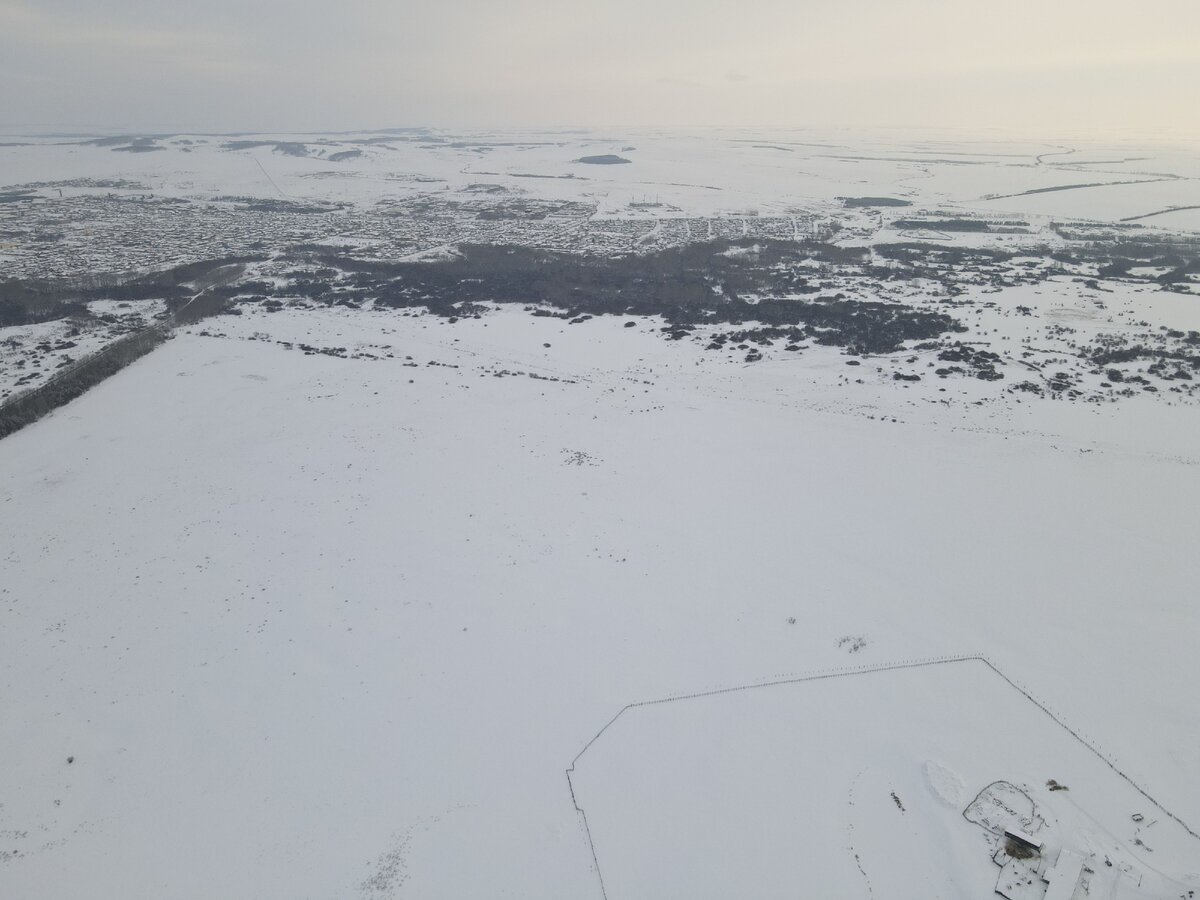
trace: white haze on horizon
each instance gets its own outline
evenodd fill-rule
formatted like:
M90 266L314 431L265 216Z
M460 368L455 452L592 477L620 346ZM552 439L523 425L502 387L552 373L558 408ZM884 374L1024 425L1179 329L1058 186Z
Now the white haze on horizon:
M1049 135L1142 139L1200 138L1200 4L1192 0L1007 0L751 0L737 4L712 0L611 0L607 3L537 0L354 0L314 5L276 0L92 0L0 0L0 127L10 132L38 130L310 131L417 125L463 129L588 127L889 128L960 130L993 137Z

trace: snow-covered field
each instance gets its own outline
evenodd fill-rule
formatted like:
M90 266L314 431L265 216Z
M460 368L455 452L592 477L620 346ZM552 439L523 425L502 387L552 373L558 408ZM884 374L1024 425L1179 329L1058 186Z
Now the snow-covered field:
M907 423L845 414L832 388L811 385L800 366L705 365L699 348L605 319L574 326L506 311L450 326L430 317L288 312L229 320L247 340L183 335L3 445L3 759L0 880L6 896L525 897L601 896L589 846L564 773L586 742L627 703L861 665L984 652L1185 823L1200 822L1200 772L1193 539L1200 526L1196 410L1133 401L1038 423L1016 406L1003 424L968 405L951 417ZM879 722L863 786L901 785L912 818L869 827L922 829L919 759L905 749L928 740L927 723L876 709L860 686L851 702L829 701L819 724L797 719L788 734L800 746L815 726L834 747ZM1035 729L978 730L979 708L960 709L961 686L932 714L957 747L987 749L991 766L962 771L971 797L992 781L1045 775L1077 789L1082 778ZM796 854L745 887L750 896L805 890L804 846L837 846L858 808L841 802L789 820ZM1132 846L1135 813L1083 792L1080 808L1114 813L1087 828L1123 840L1134 862L1196 887L1200 840ZM292 340L317 331L344 344L389 344L393 359L340 359L289 351L254 334ZM657 835L652 817L616 821L621 840L669 840L673 847L709 847L711 822L677 817L673 836ZM714 726L752 755L800 752L774 746L781 724L760 729L734 709ZM985 882L995 867L978 829L955 814L937 823L979 850L944 871ZM812 768L807 754L779 802L806 806L806 777L834 794L853 786ZM864 896L862 882L825 882L825 896ZM812 862L820 871L844 871L847 858ZM596 836L600 866L615 837ZM896 885L889 895L913 896L920 884Z
M1010 380L936 379L904 352L849 368L842 347L764 348L759 362L662 335L657 317L599 316L577 324L503 305L454 321L414 310L291 304L273 313L255 305L196 324L53 414L0 442L0 898L294 898L981 897L1027 869L1004 854L1004 827L1031 831L1046 847L1020 897L1042 900L1048 868L1084 857L1075 895L1170 900L1200 891L1200 631L1194 597L1200 578L1200 408L1189 395L1137 392L1111 404L1003 392ZM931 165L825 157L953 156L945 146L789 148L648 138L478 150L404 143L400 152L446 160L404 171L476 182L479 170L587 175L599 217L649 193L701 217L740 208L824 211L849 192L832 167L861 172L855 196L897 191L896 175ZM1135 327L1200 330L1200 298L1112 281L1107 292L1064 278L971 293L965 340L1042 347L1032 366L1069 366L1046 327L1068 325L1079 342ZM262 149L210 152L230 169L179 170L184 145L132 154L82 146L73 176L139 178L160 188L249 194L258 156L282 190L359 182L301 178L329 162ZM942 162L920 185L927 206L1037 188L1053 146L989 147L991 177L965 181L965 166ZM12 185L57 178L36 148L3 148ZM571 166L569 159L608 151L636 159L631 165ZM1021 213L1082 191L1025 195ZM579 192L579 179L536 180L540 190ZM1178 150L1172 171L1194 177L1194 158ZM363 174L362 204L386 183ZM727 187L667 190L664 180Z
M795 897L798 884L811 896L984 897L1009 883L1035 887L1055 880L1039 862L1013 858L996 846L994 836L1010 829L1036 834L1045 857L1089 860L1086 896L1173 896L1194 888L1194 878L1173 876L1149 861L1188 858L1195 837L981 659L950 660L831 675L653 703L627 710L578 758L571 772L573 795L585 811L607 891L619 897L718 896ZM1046 776L1054 771L1071 771L1070 785ZM1073 896L1081 871L1073 872L1065 896ZM997 868L979 864L995 854ZM1019 896L1041 896L1026 888Z

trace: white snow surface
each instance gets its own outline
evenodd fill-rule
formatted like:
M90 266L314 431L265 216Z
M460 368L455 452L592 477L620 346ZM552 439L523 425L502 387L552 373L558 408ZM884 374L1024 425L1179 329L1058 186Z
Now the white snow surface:
M573 326L508 309L449 325L428 315L297 309L220 318L190 329L62 409L0 443L0 759L0 896L51 898L602 897L591 846L564 772L625 704L852 667L983 653L1186 824L1200 823L1200 744L1194 538L1200 531L1200 410L1134 398L1124 404L909 405L904 391L879 392L868 411L813 363L742 366L611 318ZM875 673L844 701L823 705L818 748L871 734L870 771L854 783L802 753L778 803L856 790L858 848L887 848L895 823L978 851L926 862L954 884L988 884L997 872L982 832L960 809L990 781L1053 778L1081 792L1094 776L1065 764L1061 729L1009 731L1014 716L968 709L969 679L911 722L895 711L916 700L902 680ZM793 856L768 860L743 895L805 894L807 872L837 873L821 896L866 896L843 833L848 806L789 819ZM1200 840L1154 837L1175 827L1152 805L1105 799L1099 813L1093 832L1121 841L1132 861L1196 886ZM645 894L607 847L665 840L651 815L592 822L600 868L615 867L610 900ZM736 738L739 757L778 753L780 733L803 749L808 728L734 713L709 725ZM670 844L684 854L710 845L706 818L674 818ZM275 342L320 339L360 358L308 355ZM750 811L721 827L765 827ZM874 895L913 896L916 886L899 883ZM1135 833L1132 813L1164 821ZM678 880L693 885L711 859Z
M133 153L72 138L33 138L0 146L0 189L32 186L45 197L103 196L217 201L244 198L320 201L364 208L421 195L451 196L489 185L550 200L578 200L593 204L601 218L806 213L826 213L842 197L889 196L976 213L1081 218L1108 221L1200 205L1200 161L1195 144L1054 142L983 140L949 133L934 141L901 134L823 133L803 131L706 130L689 133L650 131L618 135L593 132L424 132L404 134L173 135L155 138L155 152ZM1191 208L1143 221L1185 231L1200 229L1200 209ZM626 165L588 165L579 158L613 153L631 161ZM301 156L280 150L292 146Z
M965 659L838 675L650 704L627 710L576 762L571 775L574 795L584 810L610 897L714 896L795 897L799 886L810 896L988 897L998 875L979 845L999 845L1004 829L1037 832L1031 840L1049 858L1087 844L1100 864L1138 872L1147 896L1167 896L1194 888L1194 880L1164 874L1154 863L1186 855L1196 839L1165 815L1156 823L1148 866L1128 843L1137 830L1127 810L1140 809L1147 800L1072 735L982 661ZM921 763L931 753L950 756L976 785L992 785L989 773L1004 771L1027 787L1006 786L1006 797L1037 810L1024 822L1017 807L991 806L999 833L963 826L962 806L947 812L939 790L927 791ZM1067 792L1047 788L1046 769L1073 772ZM1120 835L1107 832L1103 822L1121 822ZM1063 896L1072 897L1073 879Z
M1102 404L1024 397L979 379L895 381L893 371L927 374L933 358L915 351L850 367L838 348L764 348L761 361L661 336L659 319L597 318L574 325L505 306L455 323L407 310L306 308L299 301L271 314L251 304L188 329L66 406L0 443L0 900L540 898L725 897L822 897L991 896L996 843L961 813L990 783L1010 782L1040 805L1054 850L1077 852L1130 898L1177 898L1200 883L1200 670L1195 585L1200 584L1200 406L1166 390ZM77 278L120 246L127 215L182 223L167 249L134 247L123 260L131 270L227 252L218 211L253 199L338 204L319 215L322 242L389 251L390 201L469 202L492 184L515 198L578 202L597 231L629 218L646 241L726 220L789 216L798 237L836 211L848 242L923 238L893 225L907 216L1020 218L1037 238L1055 221L1138 219L1147 229L1200 230L1200 163L1194 147L920 140L781 133L457 135L431 133L269 137L307 144L307 157L205 135L158 138L162 150L135 154L54 138L0 148L0 189L37 195L0 207L11 233L53 226L69 253L0 236L0 264ZM1073 369L1046 323L1069 325L1079 342L1151 324L1200 331L1196 297L1111 281L1105 290L1057 277L1035 286L972 288L964 338L989 347L1037 345L1026 377L1068 368L1088 390L1103 376ZM0 394L20 390L117 335L63 322L0 329ZM456 250L437 229L403 249L410 259L440 259ZM795 684L658 706L627 705L779 681ZM844 209L840 197L901 197L913 207ZM1019 244L1019 235L937 234L940 243ZM108 212L94 221L72 221L70 198L87 196ZM151 301L92 312L155 318L163 309ZM884 667L952 656L968 662L892 672ZM608 152L633 160L614 167L574 162Z

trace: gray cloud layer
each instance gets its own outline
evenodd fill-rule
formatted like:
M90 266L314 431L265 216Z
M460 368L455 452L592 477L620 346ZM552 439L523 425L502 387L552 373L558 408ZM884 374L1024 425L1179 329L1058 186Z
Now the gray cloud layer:
M565 0L345 0L333 4L278 0L0 0L0 124L184 130L298 130L417 124L456 127L607 125L824 126L934 126L1018 133L1167 136L1200 131L1200 3L1191 0L851 0L611 0L604 2Z

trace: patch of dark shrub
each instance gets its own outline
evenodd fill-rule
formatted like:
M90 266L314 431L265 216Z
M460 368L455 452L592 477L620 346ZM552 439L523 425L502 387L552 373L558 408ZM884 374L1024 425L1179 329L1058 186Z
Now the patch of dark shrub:
M950 232L966 232L985 233L991 231L991 227L987 221L976 219L955 218L949 219L921 220L917 219L899 219L892 223L895 228L902 230L912 230L925 229Z
M886 197L860 197L856 198L846 197L840 198L844 207L849 208L880 207L907 207L912 205L911 201L896 198Z
M438 316L461 315L463 303L518 303L562 311L566 319L587 315L661 316L674 330L706 324L758 322L762 327L792 329L781 335L794 342L805 338L866 353L892 352L908 340L925 340L963 328L951 316L898 304L848 299L841 295L804 300L788 296L788 265L810 260L838 262L862 260L868 251L811 242L724 240L667 249L652 254L597 257L506 245L463 245L457 258L430 263L359 260L333 254L314 256L309 261L348 273L350 285L371 295L379 304L398 308L425 307ZM318 295L323 287L313 283L297 291L307 296ZM735 247L753 249L752 253L727 253Z

